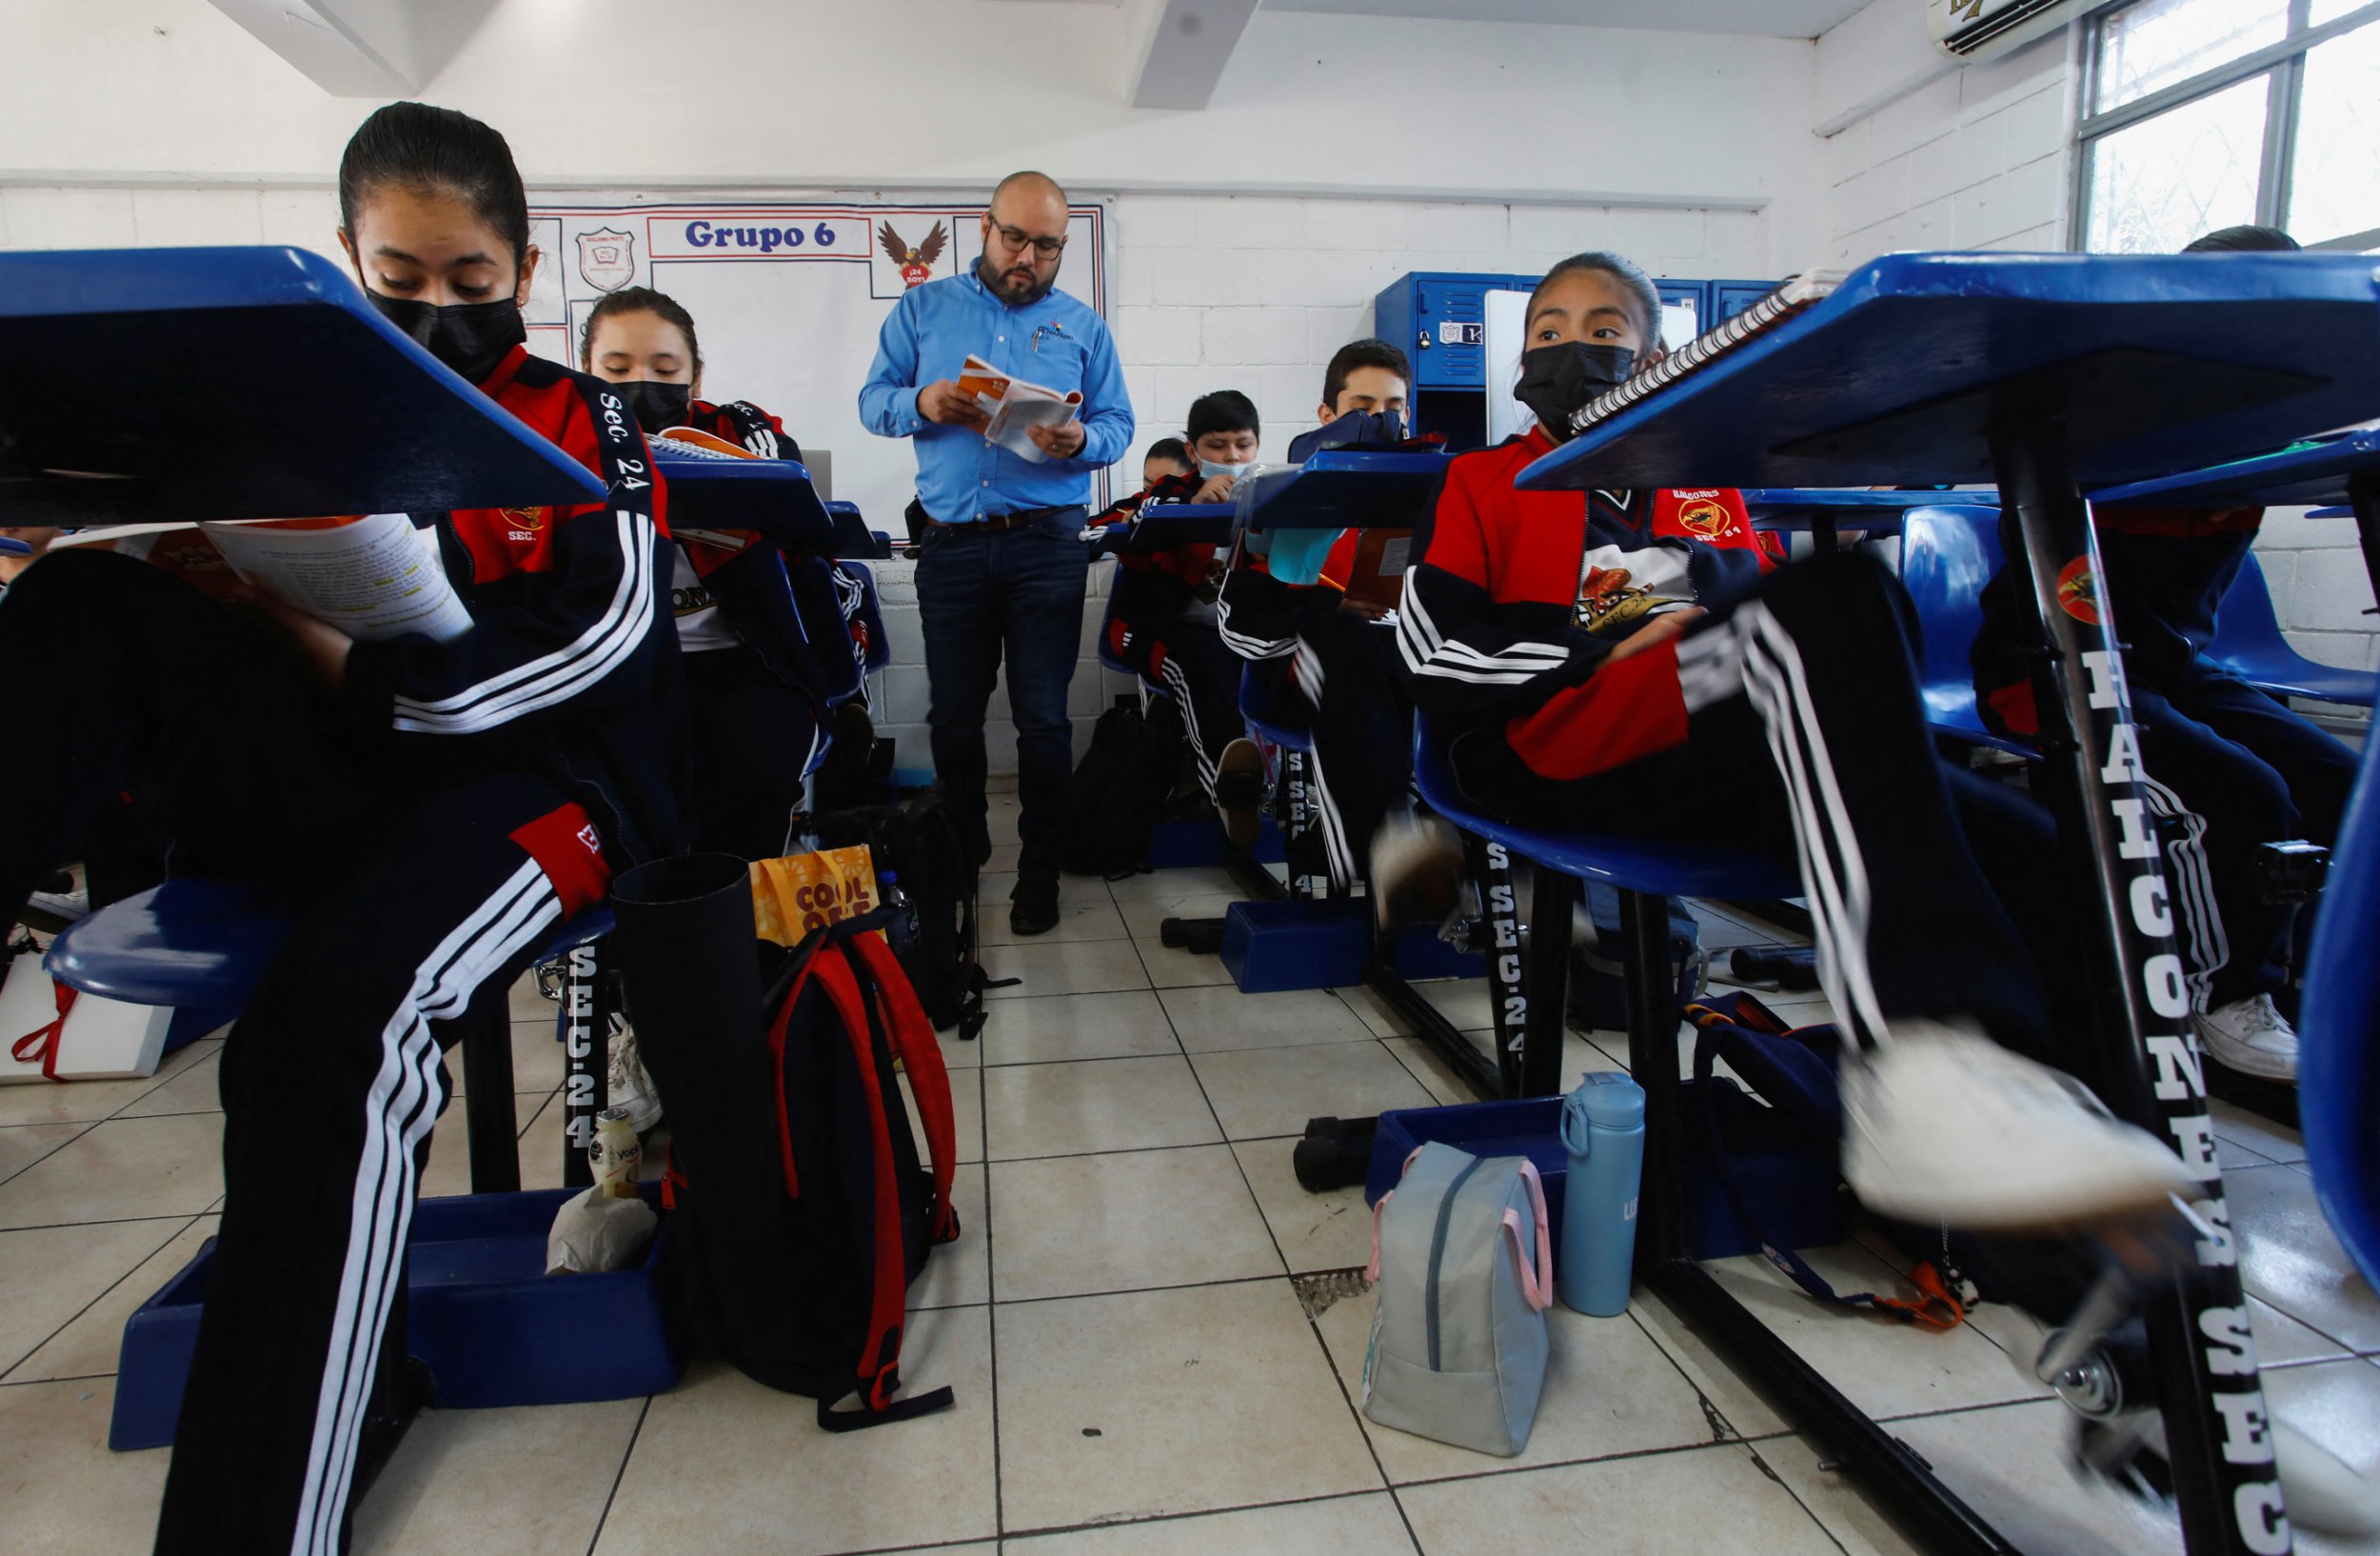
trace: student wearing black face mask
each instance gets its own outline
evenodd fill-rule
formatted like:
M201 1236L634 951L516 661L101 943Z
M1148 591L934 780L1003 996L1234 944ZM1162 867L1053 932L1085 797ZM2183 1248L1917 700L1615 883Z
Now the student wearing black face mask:
M459 636L360 641L268 599L256 602L269 627L213 603L148 563L86 549L47 557L13 585L0 612L0 662L46 668L14 690L50 742L41 762L0 763L0 809L40 823L0 829L0 921L12 919L35 879L74 851L95 815L129 791L173 839L176 871L241 881L286 911L291 930L244 1008L222 1056L224 1215L159 1520L159 1553L268 1551L325 1556L345 1547L367 1398L387 1365L409 1216L447 1083L434 1023L506 987L563 920L604 895L612 869L679 850L684 728L677 648L662 590L663 492L635 423L605 385L526 353L519 308L536 266L522 185L502 135L459 112L404 102L374 112L349 143L341 166L342 244L376 305L452 369L602 478L607 496L574 507L416 514L473 619Z
M2069 909L2040 862L2055 845L2046 813L1937 758L1915 694L1907 598L1874 559L1848 555L1765 573L1735 491L1518 491L1514 477L1571 434L1573 416L1631 368L1658 361L1658 294L1643 271L1618 256L1589 252L1555 268L1531 297L1521 387L1541 419L1526 435L1453 460L1406 591L1399 644L1462 794L1488 813L1557 828L1741 849L1799 871L1815 923L1821 981L1846 1031L1844 1177L1873 1210L1988 1232L2068 1226L2159 1207L2192 1181L2178 1156L2149 1133L2115 1122L2048 1067L2088 1027L2090 1002Z
M685 663L695 743L695 846L752 859L774 857L786 850L790 820L804 801L803 774L831 716L836 737L863 750L874 735L866 716L864 628L854 630L865 594L860 579L831 560L760 543L736 551L683 539L675 547L670 594ZM800 460L802 450L776 416L746 401L718 405L699 398L704 365L694 319L669 295L639 286L606 293L588 313L582 341L582 364L625 398L648 437L682 426L711 434L769 459Z

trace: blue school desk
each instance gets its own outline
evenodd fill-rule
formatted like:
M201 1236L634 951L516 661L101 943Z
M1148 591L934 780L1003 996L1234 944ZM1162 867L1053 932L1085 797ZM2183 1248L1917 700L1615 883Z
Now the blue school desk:
M1205 544L1227 545L1232 537L1237 510L1234 504L1164 503L1146 506L1129 520L1084 530L1095 556L1167 549L1179 546Z
M1810 531L1817 554L1834 554L1837 549L1838 529L1896 529L1902 516L1911 509L1944 505L1958 499L1939 491L1877 490L1862 489L1754 489L1739 491L1755 529L1784 531Z
M886 535L869 529L857 504L849 501L830 501L823 504L833 525L832 548L826 554L839 559L857 560L884 560L893 553Z
M2313 518L2330 518L2349 514L2354 518L2369 576L2380 593L2380 429L2363 429L2304 448L2261 455L2178 475L2141 481L2092 494L2094 507L2316 507ZM2361 354L2370 354L2368 342Z
M1415 526L1452 456L1443 450L1410 451L1382 449L1337 449L1319 451L1298 469L1259 472L1238 487L1235 496L1243 523L1259 529L1401 529Z
M817 554L834 545L838 534L837 521L818 496L806 468L795 461L731 459L671 452L666 440L653 444L655 463L666 482L667 517L672 527L750 529L788 549Z
M2148 257L1911 253L1881 258L1853 272L1831 296L1578 433L1520 475L1523 488L1996 483L2024 546L2017 557L2044 652L2036 691L2053 748L2039 768L2064 835L2088 840L2070 863L2079 899L2096 904L2097 1026L2109 1071L2128 1079L2109 1101L2129 1120L2176 1142L2208 1175L2195 1210L2211 1223L2227 1215L2211 1148L2203 1086L2184 1030L2148 1006L2174 951L2168 920L2133 909L2135 881L2163 884L2157 860L2121 857L2118 818L2145 801L2135 778L2105 779L2111 742L2129 735L2130 707L2116 679L2092 672L2116 656L2096 605L2105 593L2084 493L2282 447L2310 428L2345 426L2380 414L2380 283L2368 257L2298 254ZM2289 1542L2271 1466L2228 1458L2226 1411L2264 1410L2253 1366L2205 1342L2243 1302L2234 1264L2208 1263L2152 1293L2145 1316L2188 1547L2193 1556L2284 1551ZM2003 1551L2007 1543L1683 1257L1670 1173L1646 1172L1656 1287L1713 1327L1735 1355L1788 1397L1894 1512L1944 1550ZM1649 1128L1676 1149L1674 1087L1650 1087ZM1636 1072L1675 1074L1674 1060L1646 1051Z
M0 501L15 523L66 525L571 505L602 500L595 475L470 387L383 318L344 269L297 248L0 252L0 360L42 367L0 379Z

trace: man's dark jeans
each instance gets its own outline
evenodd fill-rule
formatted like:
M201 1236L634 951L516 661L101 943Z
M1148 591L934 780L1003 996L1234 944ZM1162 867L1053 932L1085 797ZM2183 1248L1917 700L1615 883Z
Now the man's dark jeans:
M1056 877L1074 759L1067 691L1080 656L1089 553L1080 537L1086 512L1075 506L1055 510L1034 525L994 534L973 525L929 528L923 534L916 579L930 685L929 723L934 762L948 803L974 844L979 860L987 856L985 712L1004 653L1017 738L1021 805L1021 875Z

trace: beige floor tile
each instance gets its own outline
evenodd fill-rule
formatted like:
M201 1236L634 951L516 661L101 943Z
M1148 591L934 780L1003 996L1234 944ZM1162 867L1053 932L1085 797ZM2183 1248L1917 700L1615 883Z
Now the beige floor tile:
M956 1026L937 1031L937 1043L942 1052L945 1068L951 1070L979 1067L982 1061L982 1045L980 1032L976 1039L962 1039Z
M953 1105L953 1121L956 1150L954 1162L962 1165L983 1160L982 1090L980 1067L947 1071ZM913 1133L922 1155L926 1150L926 1133L905 1073L900 1082L910 1117Z
M2370 1484L2380 1473L2380 1366L2367 1360L2350 1360L2275 1369L2262 1380L2271 1413L2332 1454Z
M165 1057L154 1076L126 1080L27 1083L0 1086L0 1127L68 1122L95 1122L112 1115L127 1105L177 1077L191 1066L213 1058L222 1046L222 1039L201 1039Z
M6 1509L0 1541L14 1550L49 1556L117 1556L150 1549L169 1454L162 1449L122 1454L109 1452L106 1445L114 1394L112 1378L0 1386L0 1508Z
M987 1018L980 1042L982 1064L996 1066L1180 1053L1180 1046L1155 991L1140 989L1067 996L1042 996L987 1004Z
M1412 1026L1379 996L1367 987L1357 986L1333 990L1377 1037L1390 1038L1409 1034L1412 1030Z
M2047 1393L2017 1363L1970 1326L1938 1332L1847 1313L1815 1301L1757 1254L1709 1262L1705 1267L1755 1315L1867 1413L1877 1419L2032 1398ZM1803 1252L1807 1261L1840 1292L1897 1287L1897 1277L1888 1265L1854 1243Z
M1191 1285L1282 1274L1284 1266L1231 1149L1220 1145L1000 1163L989 1169L1000 1239L993 1293L1000 1302Z
M1372 1035L1360 1019L1328 989L1293 990L1247 996L1227 984L1219 987L1168 988L1160 996L1186 1052L1194 1053L1368 1041Z
M1387 1493L1372 1493L1158 1521L1118 1525L1066 1533L1006 1540L1004 1556L1415 1556L1416 1549L1392 1499Z
M1012 873L1018 870L1021 855L1021 845L1013 843L1003 844L995 842L983 869L989 872Z
M1490 980L1481 978L1431 980L1414 984L1413 987L1458 1030L1471 1031L1491 1029L1496 1022Z
M135 1310L192 1260L219 1224L219 1216L206 1214L186 1225L170 1222L136 1223L126 1225L169 1228L181 1225L183 1228L6 1375L10 1383L113 1374L118 1366L124 1326Z
M1245 900L1245 894L1236 888L1219 891L1160 892L1119 897L1116 904L1129 934L1136 939L1159 941L1163 921L1170 918L1199 919L1225 917L1232 904Z
M157 1116L180 1113L220 1112L222 1107L220 1088L220 1045L208 1045L215 1050L183 1067L179 1072L125 1105L114 1116L120 1118Z
M985 947L1029 944L1038 945L1071 942L1119 940L1129 938L1126 927L1113 901L1101 893L1093 896L1090 891L1078 889L1061 892L1060 923L1052 928L1035 936L1019 936L1011 929L1005 895L995 906L995 909L980 916L980 944Z
M2380 1298L2355 1268L2324 1218L2308 1175L2274 1165L2225 1172L2225 1189L2231 1224L2238 1241L2240 1277L2246 1289L2291 1317L2360 1351L2380 1349Z
M1129 876L1107 884L1111 895L1120 906L1127 906L1137 900L1183 899L1205 896L1227 896L1237 901L1245 899L1230 870L1219 866L1160 870Z
M1232 1147L1292 1274L1366 1265L1370 1257L1371 1217L1360 1185L1316 1194L1298 1184L1293 1167L1294 1139L1281 1138L1238 1142Z
M181 1227L177 1222L158 1220L0 1231L0 1374L8 1371L168 1242Z
M990 1307L973 1307L919 1314L905 1333L901 1371L908 1393L951 1386L957 1401L948 1410L886 1427L845 1433L821 1431L811 1400L772 1391L717 1362L698 1364L673 1392L653 1397L593 1556L647 1556L671 1550L719 1556L796 1556L988 1539L996 1536Z
M989 1158L997 1160L1214 1143L1222 1137L1188 1061L1176 1055L1002 1067L982 1071Z
M1397 1059L1377 1042L1200 1054L1191 1059L1229 1139L1245 1139L1301 1134L1308 1118L1317 1116L1362 1117L1394 1108L1432 1106L1432 1097Z
M92 1126L82 1123L40 1123L0 1127L0 1183L4 1183L50 1154L88 1130Z
M1155 934L1134 940L1151 985L1160 988L1184 988L1233 985L1233 976L1218 956L1195 953L1183 948L1164 947Z
M1005 1306L999 1308L1002 1506L1008 1527L1029 1529L1200 1511L1379 1487L1378 1476L1348 1406L1286 1279Z
M1364 1427L1393 1485L1707 1444L1717 1435L1694 1388L1638 1327L1624 1317L1590 1318L1557 1305L1548 1310L1549 1359L1544 1387L1528 1444L1522 1454L1507 1459L1444 1444L1365 1420ZM1349 1395L1359 1403L1376 1299L1369 1295L1341 1299L1316 1321Z
M1054 944L1037 940L1029 944L984 948L982 963L990 979L1021 978L1018 986L988 990L987 1001L1150 987L1141 960L1129 940L1101 940Z
M1479 1100L1439 1053L1420 1038L1399 1036L1381 1039L1383 1045L1429 1093L1434 1102L1442 1106L1458 1106ZM1487 1055L1494 1042L1493 1033L1463 1034Z
M514 1102L523 1188L561 1184L562 1111L557 1106L545 1130L535 1127L557 1091L516 1093ZM466 1109L462 1098L453 1099L434 1127L428 1167L422 1180L421 1194L430 1197L471 1193Z
M534 968L524 971L507 991L507 1003L510 1019L516 1023L541 1021L551 1024L557 1007L555 1002L547 1001L539 993Z
M2020 1550L2069 1556L2171 1556L2181 1548L2176 1522L2104 1486L2086 1483L2069 1467L2072 1413L2061 1403L2045 1401L1952 1413L1898 1423L1891 1429L1932 1465L1939 1479ZM1804 1439L1789 1437L1758 1445L1762 1457L1852 1556L1918 1556L1921 1548L1861 1494L1855 1483L1818 1467L1826 1454Z
M2353 1354L2348 1347L2285 1314L2252 1295L2248 1300L2259 1367L2292 1366L2313 1362L2346 1359ZM1986 1303L1969 1310L1968 1325L1984 1334L2019 1365L2031 1365L2039 1358L2050 1327L2030 1313L2005 1303Z
M606 1501L645 1406L642 1398L618 1401L536 1407L426 1411L415 1421L375 1485L355 1509L354 1556L407 1556L416 1552L467 1552L477 1556L583 1556L595 1537Z
M1702 1330L1690 1325L1639 1281L1632 1294L1630 1315L1696 1388L1709 1409L1716 1412L1735 1436L1748 1438L1762 1437L1786 1429L1786 1423L1762 1395L1711 1343Z
M1718 909L1689 902L1688 907L1700 924L1700 944L1707 950L1722 950L1739 946L1783 943L1788 938L1775 927L1737 917Z
M1404 1488L1398 1497L1428 1556L1506 1556L1515 1551L1597 1552L1597 1556L1676 1556L1682 1552L1755 1552L1762 1556L1834 1556L1837 1548L1817 1524L1761 1467L1745 1446L1722 1446L1601 1463L1508 1473Z
M2306 1161L2306 1152L2301 1133L2218 1097L2209 1100L2210 1113L2217 1137L2232 1142L2270 1161L2287 1164Z
M94 1126L0 1185L0 1227L24 1227L79 1222L193 1215L205 1210L223 1190L220 1152L221 1116L214 1113L160 1118L114 1120Z
M937 1308L981 1304L989 1301L988 1260L990 1224L986 1207L983 1167L978 1162L957 1167L953 1180L952 1202L960 1221L961 1234L957 1242L934 1247L919 1279L908 1287L907 1306L912 1309Z

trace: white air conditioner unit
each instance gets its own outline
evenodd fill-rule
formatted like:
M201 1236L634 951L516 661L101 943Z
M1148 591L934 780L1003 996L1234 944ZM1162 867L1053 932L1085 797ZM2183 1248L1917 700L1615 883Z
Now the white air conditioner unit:
M1994 58L2061 28L2097 7L2101 0L1925 0L1930 36L1940 50L1966 63Z

